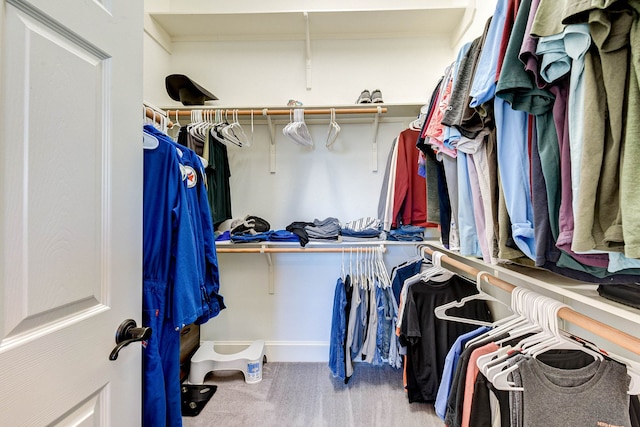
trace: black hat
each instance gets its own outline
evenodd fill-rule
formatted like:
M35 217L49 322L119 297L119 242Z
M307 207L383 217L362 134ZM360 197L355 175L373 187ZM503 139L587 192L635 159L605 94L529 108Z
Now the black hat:
M261 218L257 216L252 216L248 215L243 219L239 219L233 220L230 226L230 234L235 235L250 234L254 235L258 233L263 233L269 231L271 226L266 220Z
M218 98L200 85L185 75L179 74L173 74L166 77L165 81L168 94L173 100L180 101L184 105L204 105L204 102L208 100L218 100Z

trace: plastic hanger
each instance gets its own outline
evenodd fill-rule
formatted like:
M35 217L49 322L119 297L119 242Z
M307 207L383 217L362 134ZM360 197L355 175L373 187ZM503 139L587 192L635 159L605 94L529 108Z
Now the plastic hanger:
M438 282L443 282L448 280L455 274L449 270L441 266L441 259L444 254L438 251L433 251L431 256L432 260L432 266L422 271L416 275L409 278L409 285L421 281L425 281L430 280Z
M482 271L477 274L476 283L477 293L463 298L459 301L454 301L435 308L434 313L437 318L444 320L448 320L463 323L482 326L492 326L493 323L475 319L453 316L446 314L446 311L451 308L458 308L463 306L470 301L491 301L500 303L506 305L500 300L484 292L481 287L482 276L489 273Z
M293 109L293 120L288 123L283 130L284 135L288 137L298 144L303 146L312 147L313 145L313 141L305 122L304 121L304 109Z
M473 344L476 342L500 335L506 333L512 329L523 324L527 324L530 323L524 313L523 303L524 295L531 292L523 287L517 287L512 291L511 298L511 309L515 314L494 322L493 328L487 332L466 342L465 347Z
M426 119L428 113L429 105L423 105L420 110L420 112L417 118L412 121L409 125L409 128L413 130L421 130Z
M243 147L243 143L238 134L239 134L238 128L234 122L228 124L228 120L227 116L228 112L225 112L225 119L227 123L222 129L221 133L225 141L226 141L239 147ZM233 119L233 111L232 113L232 121Z
M528 353L535 357L547 351L554 349L574 349L582 351L591 355L596 359L603 360L604 358L602 354L569 338L561 332L559 328L558 315L559 310L569 306L554 300L547 303L549 315L545 329L550 337L527 349Z
M559 349L580 350L594 357L595 360L603 361L604 357L598 352L593 350L565 337L558 328L558 313L560 309L568 306L558 301L547 297L541 296L535 299L534 311L537 313L537 320L543 328L541 332L523 341L528 341L529 345L522 342L518 345L523 353L532 357L536 357L545 352L554 349ZM496 367L489 369L487 379L493 383L496 388L503 390L513 390L520 389L520 387L514 387L514 384L508 380L509 374L518 369L518 363L494 374L492 370L496 370Z
M313 146L313 141L309 132L309 130L304 120L304 109L294 109L294 120L296 120L296 125L294 128L295 135L297 136L302 145L307 146ZM297 113L297 118L295 117Z
M155 149L159 146L159 139L145 131L143 131L143 148L146 149L150 150Z
M174 126L178 125L178 129L182 127L179 121L178 115L179 117L178 111L176 108L175 113L175 121Z
M238 115L238 111L236 108L232 113L232 118L233 122L230 126L232 132L237 141L240 143L240 146L245 146L249 143L249 139L246 134L244 130L239 122Z
M331 147L337 138L339 133L341 129L339 125L335 120L335 108L330 108L330 118L329 129L327 135L326 142L325 144L327 148Z
M383 284L383 288L387 288L391 287L391 279L389 275L385 264L383 258L382 254L383 252L382 248L377 248L376 255L379 273L382 279Z
M516 288L514 291L521 289L516 296L518 301L516 304L512 304L512 308L516 312L521 313L521 317L512 320L503 324L502 328L495 329L502 329L501 335L508 331L509 336L504 339L496 341L496 345L500 345L507 341L532 332L538 332L542 329L539 323L536 301L542 296L521 288ZM493 381L496 375L509 367L509 359L513 351L521 352L519 343L508 350L508 354L497 355L498 351L488 354L497 356L491 360L484 357L478 366L488 380ZM503 378L497 381L502 381L502 386L507 387L506 379Z
M433 266L428 268L417 274L406 279L403 283L401 294L401 300L405 302L409 287L419 282L423 281L432 280L438 282L443 282L450 279L454 273L441 267L441 258L444 254L438 251L433 251L432 258ZM398 318L397 327L401 326L405 306L403 302L399 307L398 312Z

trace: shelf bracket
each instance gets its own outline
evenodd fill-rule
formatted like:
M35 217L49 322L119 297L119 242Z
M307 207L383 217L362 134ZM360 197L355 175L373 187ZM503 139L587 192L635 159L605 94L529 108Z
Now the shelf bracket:
M308 12L303 12L305 20L306 34L306 89L310 91L312 87L311 70L312 70L311 63L311 55L310 38L310 34L309 19Z
M266 117L267 121L269 134L270 144L270 168L269 170L272 174L276 172L276 145L275 126L272 121L271 117L268 113L268 109L262 109L262 115Z
M266 246L261 244L260 249L260 253L265 254L268 266L268 293L272 295L275 293L274 276L274 269L272 260L271 253L265 251Z
M378 172L378 147L377 140L379 124L379 117L382 112L382 108L379 106L377 106L377 111L374 118L373 127L372 155L372 168L373 172Z

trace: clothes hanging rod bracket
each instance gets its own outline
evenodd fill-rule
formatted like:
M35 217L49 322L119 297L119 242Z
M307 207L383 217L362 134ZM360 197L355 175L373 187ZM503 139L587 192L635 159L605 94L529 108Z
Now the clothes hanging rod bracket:
M311 79L312 74L311 55L310 36L310 32L309 17L308 12L304 11L303 14L305 20L306 36L306 89L311 91L312 85L312 77Z
M377 140L379 125L379 118L382 111L382 107L377 106L377 110L375 114L373 126L373 130L372 153L372 168L373 172L378 172L378 147Z
M266 117L268 126L270 145L269 150L270 148L270 165L269 170L272 175L276 172L276 143L275 126L272 121L271 117L268 113L268 109L262 109L262 115Z

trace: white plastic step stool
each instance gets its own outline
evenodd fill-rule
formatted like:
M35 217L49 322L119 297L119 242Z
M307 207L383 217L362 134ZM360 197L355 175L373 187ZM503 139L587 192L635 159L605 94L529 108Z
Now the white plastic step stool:
M211 371L234 370L238 370L243 372L246 384L253 384L262 381L262 368L264 356L264 340L256 340L247 348L239 352L232 354L220 354L215 351L213 341L206 341L202 343L200 347L191 358L189 378L189 383L194 384L202 384L206 375Z

